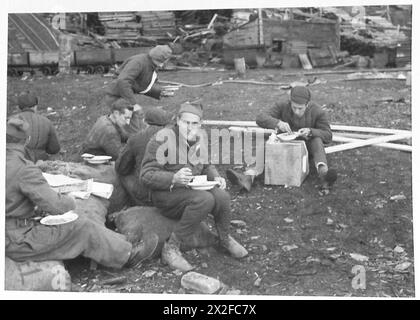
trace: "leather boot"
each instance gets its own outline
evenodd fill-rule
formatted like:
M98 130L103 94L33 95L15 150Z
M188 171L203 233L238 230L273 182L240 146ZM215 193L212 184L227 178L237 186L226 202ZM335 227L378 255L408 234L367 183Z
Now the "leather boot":
M173 269L177 269L183 272L191 271L193 268L183 256L180 250L180 240L176 237L174 233L172 233L169 239L164 243L161 257L163 262L169 265Z
M251 191L251 189L253 181L253 176L240 173L237 172L231 169L226 170L226 175L229 180L232 184L241 186L241 187L249 192Z
M157 247L159 239L155 233L149 233L143 237L143 239L133 246L130 256L125 266L129 268L137 267L141 263L146 260L152 257Z
M221 239L220 243L221 243L222 248L223 247L229 252L231 256L238 259L246 257L248 255L248 251L231 236L230 235L225 239Z

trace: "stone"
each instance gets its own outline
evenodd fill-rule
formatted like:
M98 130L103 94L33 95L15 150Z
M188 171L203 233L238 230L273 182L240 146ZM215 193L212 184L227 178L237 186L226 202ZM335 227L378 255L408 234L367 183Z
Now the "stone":
M221 282L217 279L195 272L189 272L181 278L181 283L182 287L189 290L193 290L205 294L213 294L221 288Z

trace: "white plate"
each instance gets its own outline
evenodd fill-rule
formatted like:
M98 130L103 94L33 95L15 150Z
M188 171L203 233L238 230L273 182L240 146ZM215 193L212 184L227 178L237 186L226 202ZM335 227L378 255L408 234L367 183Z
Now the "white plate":
M40 220L40 223L46 225L59 225L71 222L77 219L78 218L78 214L71 210L61 215L50 215L45 217Z
M287 133L282 133L277 135L278 138L283 141L291 141L297 138L300 135L296 132L294 132L290 134L286 132Z
M193 182L188 184L188 186L192 188L194 190L209 190L213 188L220 183L216 181L207 181L205 182L195 183Z
M85 153L80 156L85 159L90 158L96 157L95 156L95 155L87 153Z
M113 158L110 156L95 156L92 158L85 158L85 159L88 163L95 164L101 164L106 163Z

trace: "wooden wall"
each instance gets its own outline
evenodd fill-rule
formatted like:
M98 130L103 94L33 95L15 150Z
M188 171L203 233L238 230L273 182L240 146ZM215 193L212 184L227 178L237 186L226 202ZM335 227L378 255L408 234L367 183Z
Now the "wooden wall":
M333 46L338 52L340 49L340 27L338 23L332 22L308 22L297 20L292 20L284 21L269 19L263 19L264 44L270 48L273 44L273 39L283 39L285 44L293 42L299 43L306 42L309 47L327 48L329 46ZM224 46L228 47L245 46L258 45L258 21L252 22L240 29L232 31L224 36Z

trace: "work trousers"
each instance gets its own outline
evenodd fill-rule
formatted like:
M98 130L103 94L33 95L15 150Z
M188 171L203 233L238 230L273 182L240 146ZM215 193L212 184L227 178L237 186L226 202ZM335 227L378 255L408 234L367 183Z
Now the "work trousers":
M213 215L216 227L220 240L227 240L229 233L229 228L231 211L230 206L230 197L227 192L216 187L208 191L195 190L184 188L176 188L171 191L152 191L151 196L153 205L162 209L161 214L169 218L179 220L173 231L177 238L186 243L192 241L193 235L197 229L201 221L205 220L209 214Z
M313 159L316 169L318 163L322 162L328 165L324 145L321 138L319 137L314 137L304 142L306 143L309 155Z
M80 255L89 258L106 267L119 268L123 267L131 255L132 244L126 240L124 235L117 233L94 221L80 215L78 219L72 222L60 225L49 226L41 224L32 220L28 220L16 219L6 219L6 255L13 260L20 262L28 260L35 261L60 260L73 259Z

